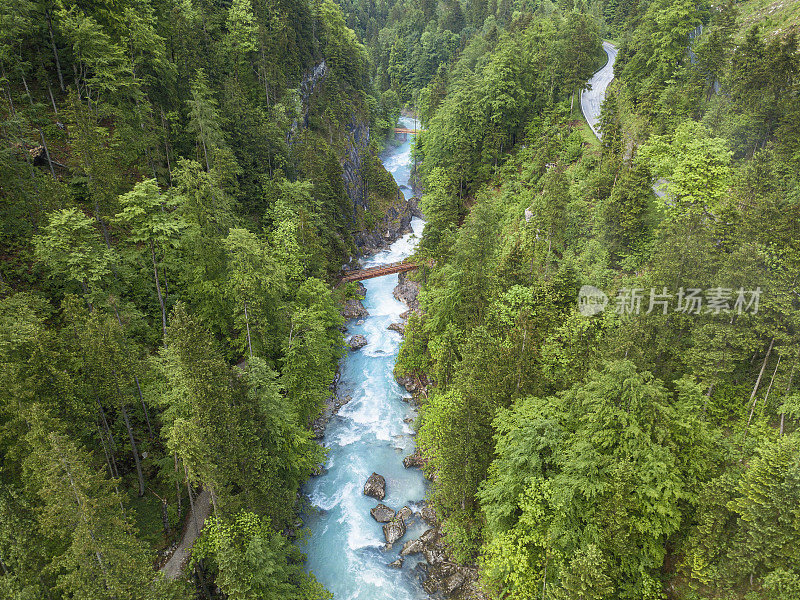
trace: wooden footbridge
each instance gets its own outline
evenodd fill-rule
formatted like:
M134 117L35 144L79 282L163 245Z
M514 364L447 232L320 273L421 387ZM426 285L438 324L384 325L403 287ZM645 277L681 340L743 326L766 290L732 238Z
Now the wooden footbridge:
M417 135L421 131L417 129L413 129L398 127L397 126L394 130L395 135L395 139L400 139L407 140L409 135Z
M368 279L398 273L406 272L419 268L418 264L410 262L399 262L386 265L351 271L345 274L340 280L339 285L343 283Z

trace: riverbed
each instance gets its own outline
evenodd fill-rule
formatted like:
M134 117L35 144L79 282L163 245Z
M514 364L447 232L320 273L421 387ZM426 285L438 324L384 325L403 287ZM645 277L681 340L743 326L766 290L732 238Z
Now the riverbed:
M347 337L362 333L369 343L359 351L352 351L342 360L336 393L341 397L352 397L328 423L323 443L329 450L325 473L309 481L304 490L313 508L304 519L311 533L304 550L308 555L307 567L337 600L419 600L427 597L420 584L416 569L419 558L408 557L400 569L388 567L397 558L404 542L418 537L427 527L417 514L410 521L404 538L387 551L381 526L368 513L378 502L362 493L364 483L373 471L386 478L386 496L382 502L396 510L408 506L418 513L425 495L427 482L419 469L404 469L402 459L414 451L413 425L405 421L417 415L411 405L403 400L410 395L394 380L393 369L401 341L399 333L386 329L390 324L400 322L400 314L408 308L391 295L399 277L395 274L365 281L366 296L363 302L369 314L360 325L356 320L348 322ZM362 262L366 267L399 261L412 254L425 222L415 217L411 223L413 231ZM411 140L387 151L381 159L408 199L412 194L409 184L411 161ZM414 119L401 117L399 126L414 128Z

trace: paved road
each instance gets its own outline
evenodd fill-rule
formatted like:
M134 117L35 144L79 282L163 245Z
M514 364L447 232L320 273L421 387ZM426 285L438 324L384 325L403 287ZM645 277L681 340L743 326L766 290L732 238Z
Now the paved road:
M601 108L606 93L606 89L613 79L613 68L618 49L609 42L603 42L603 47L608 57L608 62L604 67L595 73L589 81L590 89L582 91L580 97L581 109L591 129L599 139L603 136L599 129L599 123Z

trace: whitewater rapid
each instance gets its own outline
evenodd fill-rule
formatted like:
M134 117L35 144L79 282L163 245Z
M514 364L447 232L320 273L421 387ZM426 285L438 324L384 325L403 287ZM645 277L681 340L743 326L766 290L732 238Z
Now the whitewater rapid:
M348 322L347 337L362 333L369 343L359 351L350 351L342 361L336 393L341 397L353 397L328 423L323 443L329 450L325 474L310 481L304 490L313 508L304 519L311 533L304 549L308 557L307 567L334 595L335 600L419 600L427 597L420 585L415 568L420 559L408 556L400 570L387 565L397 559L404 542L418 537L427 527L417 515L413 518L403 539L387 552L381 526L368 513L378 502L362 494L364 482L373 471L386 478L386 496L382 502L396 510L408 506L418 512L426 491L426 481L419 469L404 469L402 459L414 451L413 426L403 421L416 416L416 411L403 398L409 395L394 379L393 370L401 340L399 333L386 329L390 324L400 322L400 314L408 308L391 295L399 277L395 274L365 281L366 295L363 304L370 313L359 326L356 321ZM366 267L399 261L410 255L421 235L424 222L415 217L411 223L413 231L362 262ZM410 185L411 145L410 141L388 151L383 158L384 165L400 186L407 198L411 196ZM414 128L414 120L401 117L400 126Z

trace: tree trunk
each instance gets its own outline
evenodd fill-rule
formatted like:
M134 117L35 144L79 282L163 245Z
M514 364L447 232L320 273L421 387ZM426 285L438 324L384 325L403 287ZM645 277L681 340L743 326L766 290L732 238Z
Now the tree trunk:
M159 280L159 276L156 258L154 250L154 245L152 240L150 244L151 254L153 264L155 281L159 303L162 315L162 329L164 338L166 339L167 331L167 322L165 305Z
M134 377L135 384L137 389L137 393L144 413L145 418L149 436L151 440L155 440L154 434L149 417L149 413L145 401L144 401L138 376L134 373L133 377Z
M139 380L137 375L133 372L133 376L137 390L138 395L145 417L150 439L155 439L146 405L144 401ZM124 327L115 301L112 296L111 302L117 321L121 328Z
M125 407L125 403L121 400L121 409L131 445L136 468L139 485L139 497L143 496L145 492L145 487L137 445L136 445L127 411Z
M190 481L185 463L183 465L188 493L190 506L190 513L195 527L196 533L199 537L200 530L195 509L194 500Z
M118 474L115 467L112 463L110 451L110 448L106 445L106 441L103 435L102 427L98 424L98 429L100 436L101 442L106 460L108 473L110 478L114 479L118 478Z
M244 311L246 324L247 338L250 359L254 358L253 357L251 338L249 319L246 299L244 302Z
M37 126L37 130L38 130L48 164L52 178L57 180L48 146L42 128ZM29 100L31 107L34 106L31 93L23 72L21 78Z
M772 351L775 337L772 337L768 350L761 367L758 377L751 394L749 401L752 404L750 413L742 440L743 444L746 437L747 430L751 421L756 402L756 394Z
M206 143L204 138L203 137L202 144L207 171L211 172L210 171L210 167Z
M164 137L165 157L167 165L167 170L170 183L172 182L171 169L170 159L169 152L169 133L167 127L164 113L163 109L160 109L162 125L162 128L164 132Z
M145 487L139 455L128 413L118 383L116 370L113 371L115 381L114 381L121 410L131 446L136 469L139 486L139 497L143 496L145 492Z
M51 44L56 65L59 81L61 92L65 91L64 81L59 58L56 45L55 43L52 25L50 11L48 8L46 11L46 15Z
M788 395L790 393L797 364L797 360L800 359L800 350L791 370L788 384L784 396ZM780 431L780 435L783 435L784 431L785 417L785 413L781 412Z
M49 80L49 76L46 76L46 79L49 97L54 110L54 115L58 117L58 110L55 102L53 93L52 92L52 88Z
M179 524L182 516L182 504L180 483L178 475L178 458L177 453L174 453L174 462L176 481L176 493L177 513L178 522Z
M780 355L777 362L767 390L765 394L763 403L765 407L775 379L782 357Z

